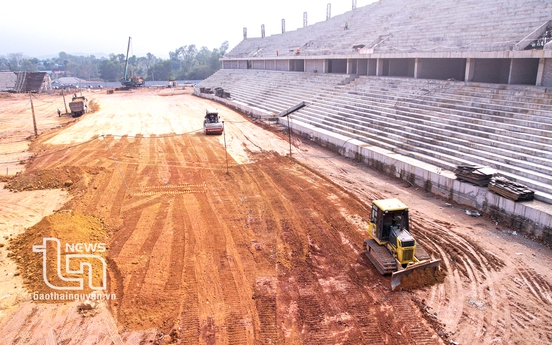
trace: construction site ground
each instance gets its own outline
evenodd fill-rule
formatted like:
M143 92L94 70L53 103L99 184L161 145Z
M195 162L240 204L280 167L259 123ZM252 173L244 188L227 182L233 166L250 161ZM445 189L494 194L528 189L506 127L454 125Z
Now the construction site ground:
M36 95L33 100L39 137L34 137L29 95L0 94L0 177L0 227L0 344L401 344L552 344L552 254L550 249L522 236L487 217L469 217L465 208L330 152L305 139L294 136L291 160L286 128L253 121L217 103L192 96L190 89L157 89L114 92L88 91L90 113L74 119L65 113L62 95ZM445 282L411 291L390 291L390 278L381 276L363 253L371 200L396 197L410 206L412 233L433 257L441 259ZM56 235L80 242L106 242L107 292L116 297L83 310L83 301L36 301L32 294L46 292L39 253L32 249L43 237ZM205 108L218 108L225 123L225 136L206 136L201 132Z

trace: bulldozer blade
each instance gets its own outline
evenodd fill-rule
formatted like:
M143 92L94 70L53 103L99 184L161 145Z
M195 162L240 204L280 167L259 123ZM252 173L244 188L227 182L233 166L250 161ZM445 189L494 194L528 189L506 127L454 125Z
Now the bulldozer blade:
M391 283L391 290L395 290L399 286L400 286L403 278L409 275L413 272L419 270L423 270L427 268L431 268L435 272L440 265L440 260L435 260L431 261L417 263L402 270L397 271L392 274Z

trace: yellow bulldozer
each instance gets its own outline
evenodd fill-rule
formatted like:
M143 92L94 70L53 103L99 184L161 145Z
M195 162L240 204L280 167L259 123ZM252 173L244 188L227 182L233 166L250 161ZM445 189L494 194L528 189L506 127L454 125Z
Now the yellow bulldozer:
M391 289L394 290L400 285L403 278L409 275L416 270L429 268L434 273L439 268L440 260L433 260L430 256L417 242L409 231L409 221L408 206L394 197L393 199L375 200L373 201L370 221L368 230L371 238L364 241L366 248L366 254L373 264L382 275L392 275L391 284Z

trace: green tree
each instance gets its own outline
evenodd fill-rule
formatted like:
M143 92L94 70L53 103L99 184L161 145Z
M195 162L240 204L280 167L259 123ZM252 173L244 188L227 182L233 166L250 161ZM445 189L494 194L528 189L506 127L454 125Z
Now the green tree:
M149 52L145 57L130 56L128 60L128 67L129 75L139 75L148 80L167 80L173 77L180 79L204 79L220 68L221 64L219 60L228 50L228 42L224 42L218 49L210 50L204 46L198 50L195 44L180 47L170 52L168 60L159 59ZM108 58L99 59L92 55L88 56L77 56L61 51L56 58L41 60L29 57L24 57L22 53L12 53L5 56L0 56L0 69L5 70L10 69L14 71L24 70L29 71L43 70L64 71L63 75L68 75L88 80L100 78L106 81L118 81L123 78L126 54L110 54Z
M123 73L121 64L115 59L108 59L110 60L105 59L100 63L99 68L99 75L102 80L107 81L114 82L119 80L123 77Z
M171 79L172 75L170 74L172 73L171 62L170 60L162 60L150 67L150 72L152 76L152 80L167 80Z
M12 53L8 54L8 61L11 67L10 70L14 71L18 71L21 70L21 61L23 58L23 54L21 53Z
M2 56L0 56L0 70L9 70L9 61L6 57Z
M19 70L23 71L32 72L37 72L38 70L37 64L31 59L31 60L23 58L20 62Z
M151 53L147 53L146 57L140 58L139 57L138 62L141 66L144 71L143 77L144 75L145 79L150 80L150 67L157 63L158 59L152 54Z

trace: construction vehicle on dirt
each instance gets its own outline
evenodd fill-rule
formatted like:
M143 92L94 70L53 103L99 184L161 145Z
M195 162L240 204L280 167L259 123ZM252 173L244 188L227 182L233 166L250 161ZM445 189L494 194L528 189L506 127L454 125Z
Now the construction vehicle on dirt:
M224 130L224 125L220 121L219 115L217 110L215 109L206 109L206 114L204 118L204 133L207 134L222 134Z
M433 260L427 252L417 242L409 231L409 221L408 206L394 197L394 199L374 200L372 206L371 217L369 225L369 233L372 238L364 241L366 248L366 254L373 264L382 275L392 275L391 285L393 291L401 284L402 279L417 270L431 269L433 275L438 268L441 260Z
M129 90L133 88L141 87L145 86L145 82L143 77L139 76L134 76L130 75L129 70L128 72L129 53L131 41L131 37L129 37L126 56L124 72L124 75L120 83L124 86L121 88L117 88L117 90Z
M76 96L76 94L72 97L72 101L69 103L69 107L71 111L71 116L74 117L78 117L86 113L87 111L87 98L83 96Z

